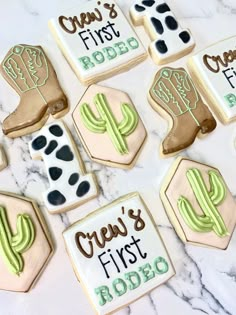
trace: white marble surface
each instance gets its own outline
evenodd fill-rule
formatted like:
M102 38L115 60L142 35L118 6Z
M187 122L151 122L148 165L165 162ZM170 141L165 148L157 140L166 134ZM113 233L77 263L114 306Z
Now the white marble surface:
M49 215L42 204L41 192L45 190L48 184L43 162L31 160L28 148L28 143L32 136L28 136L12 140L1 135L1 140L6 150L10 165L0 173L0 189L18 193L35 198L41 206L49 225L56 244L56 252L35 288L29 294L20 294L0 292L0 315L7 315L90 315L94 313L81 287L77 281L66 253L61 233L69 225L87 213L128 192L137 191L141 193L152 212L174 263L177 275L166 284L158 288L148 295L122 310L117 314L150 315L200 315L205 314L236 315L236 232L227 251L221 251L185 245L180 241L167 218L159 197L160 184L173 159L161 160L158 155L160 143L167 131L167 123L147 104L146 95L153 76L157 68L150 58L129 72L121 74L103 82L104 85L122 89L130 94L148 130L148 140L136 166L130 171L108 168L91 162L82 149L75 132L69 113L65 119L72 131L85 159L87 169L96 172L101 190L98 200L94 200L77 209L62 215ZM47 28L47 20L62 10L74 6L80 0L43 0L39 1L27 0L0 0L0 56L4 56L9 48L17 43L40 44L44 47L56 69L61 83L70 101L71 110L75 107L85 88L81 85L60 53ZM169 0L168 2L183 25L190 28L197 43L195 51L224 38L235 34L236 0ZM198 140L181 154L218 167L223 174L232 193L236 196L236 152L234 145L236 134L236 125L223 126L219 123L216 131L203 140ZM0 84L0 123L15 107L19 99L9 86L1 79ZM132 1L117 1L127 14ZM146 46L149 41L141 27L138 33ZM177 66L184 65L187 57L172 64Z

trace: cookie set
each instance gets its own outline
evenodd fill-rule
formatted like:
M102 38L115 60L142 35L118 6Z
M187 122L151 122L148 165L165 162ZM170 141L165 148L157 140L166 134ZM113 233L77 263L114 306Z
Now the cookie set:
M99 81L128 70L144 60L148 55L133 26L143 26L150 38L149 55L159 67L147 93L148 101L155 111L169 121L169 132L161 144L160 157L173 156L190 146L198 136L206 135L216 128L216 121L207 106L208 104L222 123L228 123L235 119L236 95L234 91L236 84L234 64L236 60L235 45L236 36L217 43L190 57L187 64L189 72L183 68L173 68L165 65L190 53L196 47L193 37L188 29L183 29L165 1L135 1L130 10L130 23L115 1L96 1L92 0L60 14L49 21L49 28L60 49L78 78L87 88L72 112L72 119L79 138L90 159L95 162L111 167L129 169L134 166L145 144L147 132L135 105L126 91L100 85ZM78 280L85 290L97 314L110 314L141 297L175 275L175 270L152 216L139 193L130 193L95 211L70 226L63 234L66 248ZM66 124L58 119L66 114L69 110L67 97L64 93L51 62L42 46L19 44L10 49L1 62L1 75L21 97L15 111L3 121L2 128L5 136L15 138L37 132L29 143L29 151L32 159L43 160L49 183L41 198L49 213L56 214L74 209L99 195L99 188L95 174L86 172L79 150ZM236 206L232 195L221 173L215 168L180 156L173 164L162 185L160 197L170 220L179 236L184 242L221 249L227 249L236 224ZM40 210L33 200L6 192L0 192L0 289L21 292L29 292L53 253L53 244ZM0 150L0 171L7 166L7 159L1 145ZM50 116L56 119L51 124L45 124Z

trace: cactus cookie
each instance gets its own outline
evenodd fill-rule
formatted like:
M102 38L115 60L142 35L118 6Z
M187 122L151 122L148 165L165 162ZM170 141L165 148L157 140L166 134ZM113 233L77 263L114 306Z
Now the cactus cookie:
M184 68L176 68L164 67L157 72L156 74L148 95L148 99L152 107L164 117L168 120L170 125L168 134L162 143L161 156L167 157L165 156L173 155L191 145L195 140L198 134L206 134L212 132L216 126L216 122L210 111L202 101L201 97L188 74Z
M2 126L4 134L9 137L13 138L29 134L39 129L44 125L50 114L55 118L58 118L64 115L68 110L67 98L62 90L58 81L57 76L51 63L41 46L17 45L10 49L5 57L1 62L0 71L3 77L20 96L20 102L15 111L5 118Z
M53 252L53 248L51 240L42 217L36 204L31 199L8 193L0 192L0 275L0 289L3 290L26 292L33 286L51 256Z
M222 176L218 170L210 166L183 158L178 158L173 165L168 174L164 182L160 193L163 204L171 221L179 236L183 241L206 246L222 249L226 249L228 245L236 223L236 205L232 196Z
M97 314L102 315L112 314L116 311L135 300L141 297L170 279L176 273L150 213L141 197L138 193L130 193L97 210L92 214L75 223L63 232L66 248L72 263L75 272L79 279L81 286L86 289L87 294Z
M146 130L131 100L127 94L121 91L114 89L95 85L91 85L86 91L79 102L73 113L73 120L79 135L91 159L97 162L107 165L124 168L131 168L134 164L146 138Z

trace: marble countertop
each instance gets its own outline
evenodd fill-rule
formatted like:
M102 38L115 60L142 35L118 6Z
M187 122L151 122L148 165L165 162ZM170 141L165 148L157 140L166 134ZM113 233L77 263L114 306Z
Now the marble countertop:
M150 209L163 237L176 269L176 276L168 282L134 303L118 312L119 315L174 315L200 315L205 314L236 315L236 231L227 250L222 251L183 244L178 238L166 215L159 196L161 182L174 159L159 159L159 146L167 131L168 123L152 110L146 99L146 94L157 68L149 57L145 62L129 71L102 82L102 84L126 91L132 98L148 130L148 139L135 167L129 171L101 166L90 161L79 142L69 113L65 118L77 142L88 169L95 172L99 180L100 194L97 200L90 201L80 208L61 215L49 215L42 203L41 193L49 186L43 162L31 160L27 143L32 139L31 135L11 140L0 134L1 142L5 147L9 161L9 167L0 173L0 189L21 194L35 199L39 204L50 227L56 246L56 252L33 290L26 294L18 294L0 291L0 315L7 315L94 315L93 310L75 276L64 247L62 231L72 223L93 210L129 192L139 191ZM70 101L71 112L86 89L80 83L61 54L50 34L47 25L48 20L63 10L78 4L79 0L53 0L49 1L17 0L6 1L1 0L0 21L0 57L4 56L10 47L18 43L39 44L45 48L57 72L60 81ZM212 43L235 34L236 0L169 0L168 2L184 27L190 28L197 43L195 51L199 50ZM236 198L236 123L224 126L219 123L217 129L205 139L196 141L189 149L180 154L214 166L220 169L232 193ZM18 99L13 90L1 78L0 83L0 122L15 109ZM118 3L127 15L132 1L119 0ZM147 47L149 40L141 27L137 32ZM174 66L184 66L188 57L184 58L172 64Z

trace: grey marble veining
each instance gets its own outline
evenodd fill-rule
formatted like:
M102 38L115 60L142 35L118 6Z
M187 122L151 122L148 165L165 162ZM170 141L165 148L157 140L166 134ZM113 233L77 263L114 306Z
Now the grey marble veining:
M158 115L147 102L146 94L157 68L150 59L126 73L119 74L101 84L125 90L131 96L148 131L148 139L135 167L129 171L106 167L90 161L78 139L70 114L65 119L72 133L81 153L87 169L96 173L100 188L100 194L97 200L92 200L78 209L59 215L49 215L44 206L40 195L49 186L43 161L32 161L29 153L28 144L32 137L31 135L12 140L3 136L0 128L1 142L4 146L9 160L9 166L0 173L0 189L17 193L34 198L38 202L49 225L56 245L55 255L41 277L34 290L27 294L17 294L6 292L0 292L0 315L90 315L95 314L75 276L65 250L61 232L72 223L99 207L110 202L122 195L132 191L140 192L152 213L172 259L177 273L170 281L117 313L121 315L236 315L236 233L234 233L228 249L224 251L184 245L177 236L165 213L159 197L161 183L174 158L160 160L159 155L159 146L168 129L167 122ZM77 4L78 0L46 1L20 0L8 1L0 0L1 7L0 14L0 56L4 56L9 48L18 43L41 44L46 50L56 70L62 86L70 101L71 113L85 89L79 82L58 49L47 28L47 21L56 14ZM195 51L218 40L235 35L236 0L169 0L168 2L184 27L189 27L197 43ZM236 198L236 150L235 146L236 132L235 123L224 127L219 122L217 130L203 140L196 140L194 144L180 154L217 167L221 170L232 193ZM1 78L0 83L0 125L5 117L14 110L19 99L13 90ZM132 1L119 0L117 1L127 15ZM141 27L136 30L147 47L149 40ZM185 66L187 56L171 64L175 66Z

